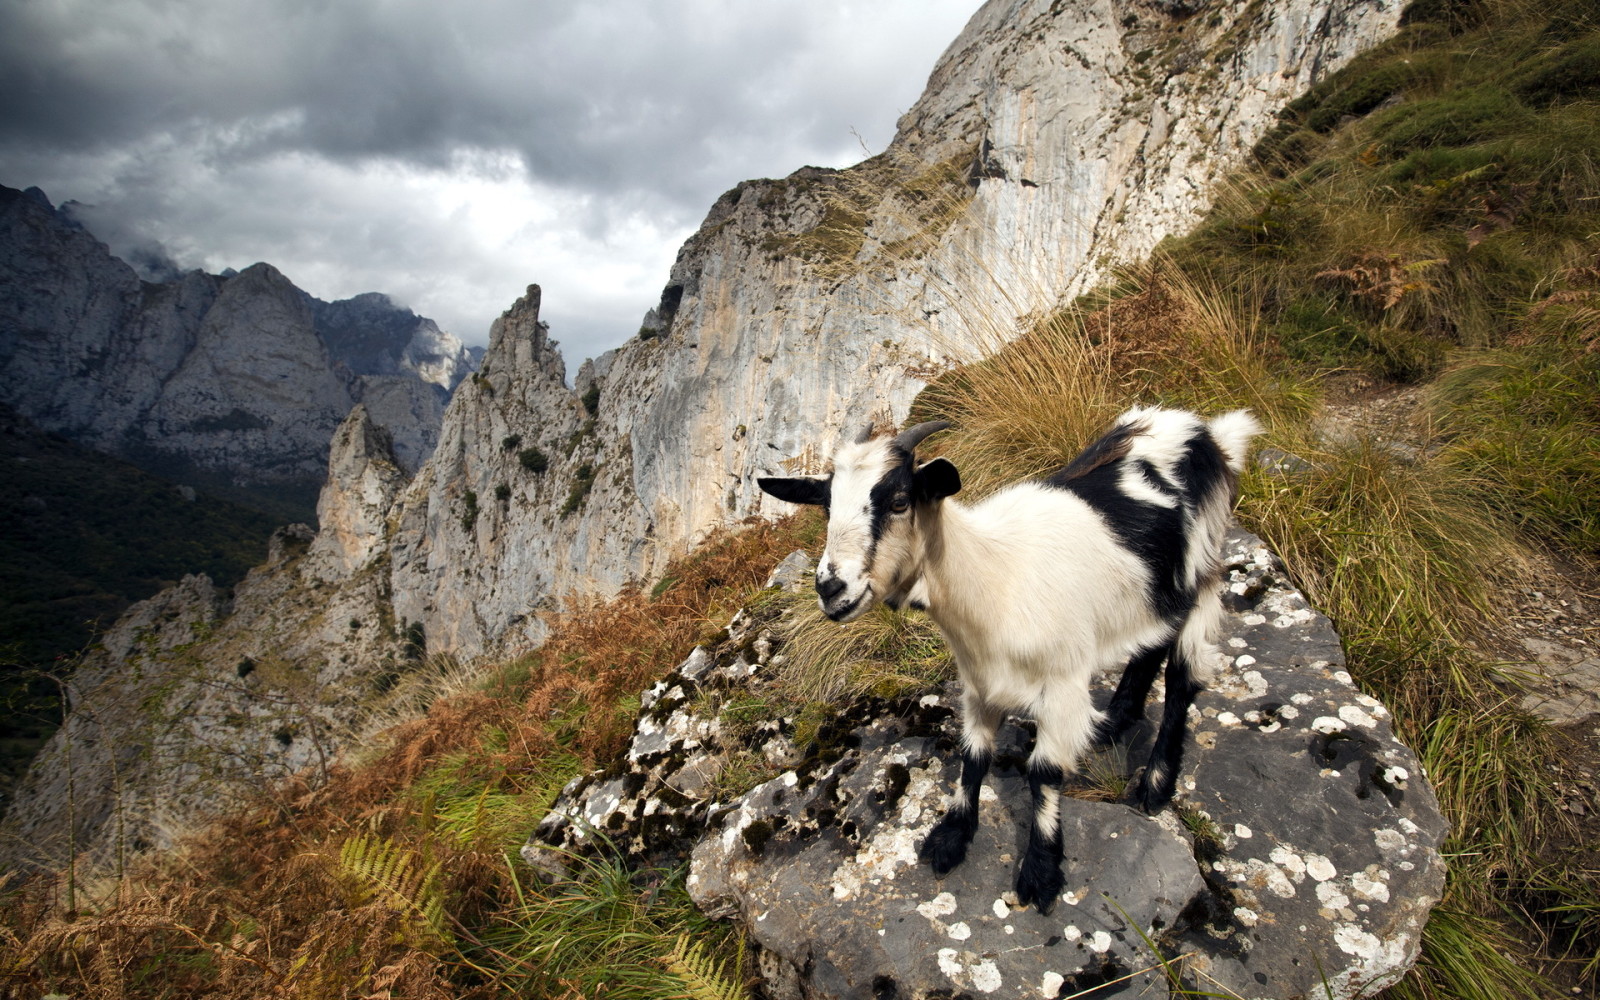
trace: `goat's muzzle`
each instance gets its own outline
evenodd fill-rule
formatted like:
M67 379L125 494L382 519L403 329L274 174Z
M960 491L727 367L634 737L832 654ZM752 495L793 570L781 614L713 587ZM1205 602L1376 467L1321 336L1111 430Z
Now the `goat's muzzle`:
M869 585L852 598L847 592L849 588L847 583L842 577L830 575L824 576L818 575L815 585L821 608L827 617L836 622L843 623L858 617L871 603L871 589Z

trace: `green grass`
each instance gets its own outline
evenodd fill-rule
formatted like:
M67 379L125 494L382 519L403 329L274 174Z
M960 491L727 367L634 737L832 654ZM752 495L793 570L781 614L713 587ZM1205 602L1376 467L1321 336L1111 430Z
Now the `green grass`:
M499 917L499 925L485 932L474 962L493 971L493 986L504 995L548 997L606 997L621 1000L682 1000L686 997L744 996L743 983L736 971L742 963L738 941L725 922L712 922L699 913L683 889L683 870L633 870L613 857L570 857L572 872L567 882L536 890L517 879L513 864L514 901ZM707 955L723 946L730 957L720 961ZM700 945L692 949L682 943L686 934Z
M1472 353L1458 358L1436 383L1431 399L1440 428L1452 437L1442 459L1474 483L1480 501L1526 533L1593 557L1600 557L1600 517L1596 516L1595 498L1600 496L1600 414L1593 402L1600 397L1600 351L1569 338L1552 339L1521 348Z

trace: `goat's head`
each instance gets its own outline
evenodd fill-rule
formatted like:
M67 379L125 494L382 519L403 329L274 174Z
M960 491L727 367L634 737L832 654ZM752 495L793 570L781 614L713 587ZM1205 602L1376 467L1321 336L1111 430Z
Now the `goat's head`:
M817 566L815 584L822 610L834 621L847 622L859 616L879 600L896 607L909 600L917 582L917 522L928 517L940 500L960 490L960 477L954 465L942 458L917 466L914 449L925 437L949 426L944 420L918 424L894 437L872 437L870 426L856 441L843 445L834 456L833 471L825 476L758 479L758 486L773 497L793 503L823 506L828 514L827 545Z

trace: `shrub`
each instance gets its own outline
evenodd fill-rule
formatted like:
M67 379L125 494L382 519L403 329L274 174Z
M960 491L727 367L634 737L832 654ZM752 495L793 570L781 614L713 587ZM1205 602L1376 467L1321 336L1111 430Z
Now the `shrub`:
M417 661L423 659L426 655L426 638L424 624L419 621L413 621L402 630L402 650L404 657L408 660Z
M535 474L542 474L548 467L548 458L541 450L536 447L521 450L518 454L519 460L524 469Z
M585 462L577 470L567 498L561 510L561 516L566 517L581 508L594 483L597 473L592 463Z

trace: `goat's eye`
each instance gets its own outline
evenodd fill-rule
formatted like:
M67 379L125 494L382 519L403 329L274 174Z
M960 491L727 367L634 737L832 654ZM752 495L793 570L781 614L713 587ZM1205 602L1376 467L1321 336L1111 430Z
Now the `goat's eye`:
M890 509L893 514L902 514L909 510L910 504L908 498L902 497L897 497L892 501Z

